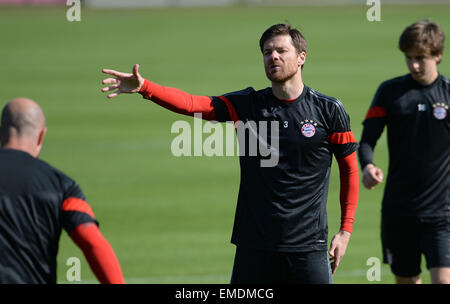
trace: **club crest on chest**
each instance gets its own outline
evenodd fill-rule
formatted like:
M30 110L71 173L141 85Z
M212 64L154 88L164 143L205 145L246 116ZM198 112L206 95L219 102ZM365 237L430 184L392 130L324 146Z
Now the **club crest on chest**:
M300 122L300 130L303 136L307 137L308 138L314 136L316 132L316 128L318 124L312 120L308 119L307 119Z
M447 114L449 106L444 103L436 103L432 105L433 109L433 114L436 119L441 120L445 119L447 116Z

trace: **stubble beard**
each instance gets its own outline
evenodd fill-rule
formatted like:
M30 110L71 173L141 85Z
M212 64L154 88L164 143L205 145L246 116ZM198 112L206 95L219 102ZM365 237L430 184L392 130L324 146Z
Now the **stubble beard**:
M284 72L285 71L283 71L276 73L270 73L271 72L266 69L266 75L271 82L279 84L284 83L291 79L297 74L298 70L299 69L290 69Z

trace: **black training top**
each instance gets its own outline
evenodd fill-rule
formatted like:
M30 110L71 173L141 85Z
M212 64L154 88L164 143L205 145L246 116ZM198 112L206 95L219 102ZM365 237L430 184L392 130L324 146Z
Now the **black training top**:
M409 74L383 82L378 89L366 117L360 146L359 155L362 168L373 161L373 150L386 124L389 155L389 167L382 207L384 213L416 216L423 217L446 216L450 215L450 116L448 115L450 98L450 80L441 75L430 85L424 87L418 83Z
M56 260L59 240L62 228L69 232L74 228L82 223L93 222L97 223L90 207L87 203L81 189L72 179L46 163L22 151L7 149L0 149L0 283L56 283Z
M357 149L357 144L351 132L349 118L341 102L335 98L323 95L306 86L297 100L281 101L273 95L271 88L256 91L251 88L212 98L217 120L236 122L240 152L241 179L232 238L232 243L257 249L288 252L295 251L326 250L328 230L326 208L332 153L338 158L346 157ZM258 153L254 153L255 142L258 142Z

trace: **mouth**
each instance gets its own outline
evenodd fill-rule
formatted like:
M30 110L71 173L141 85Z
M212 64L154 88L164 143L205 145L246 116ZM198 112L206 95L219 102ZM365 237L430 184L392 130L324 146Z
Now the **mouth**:
M269 68L271 72L275 72L279 70L281 70L281 66L277 65L270 65Z

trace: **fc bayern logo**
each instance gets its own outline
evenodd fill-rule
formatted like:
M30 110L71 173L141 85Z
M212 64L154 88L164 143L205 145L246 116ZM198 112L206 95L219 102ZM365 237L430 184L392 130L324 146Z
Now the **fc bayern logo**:
M301 131L304 136L309 138L315 135L316 130L313 124L307 123L302 126Z
M447 115L447 111L445 107L443 106L436 106L433 110L433 114L435 117L435 118L439 120L443 120Z

